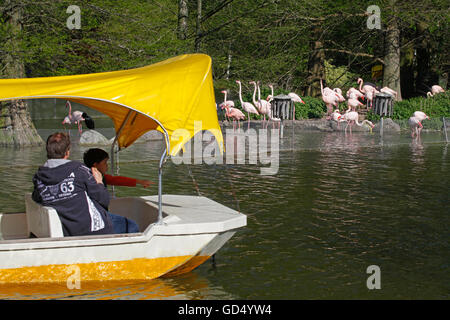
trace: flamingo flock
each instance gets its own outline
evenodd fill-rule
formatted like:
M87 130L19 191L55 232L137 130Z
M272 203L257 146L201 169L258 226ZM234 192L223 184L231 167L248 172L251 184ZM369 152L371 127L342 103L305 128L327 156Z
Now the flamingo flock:
M348 126L351 134L353 125L362 126L367 125L371 132L375 125L369 120L359 121L358 109L365 105L361 101L368 101L367 105L369 109L373 107L373 100L376 94L381 92L397 98L397 92L389 87L377 88L374 83L366 82L361 78L357 78L357 82L359 86L357 89L352 87L347 90L345 99L340 88L330 88L323 85L323 80L320 78L321 91L322 99L327 108L327 114L326 119L337 122L337 127L342 122L346 123L345 131L346 133ZM223 110L224 108L227 119L233 119L233 129L237 129L235 123L237 121L240 130L240 120L245 120L247 112L248 128L250 128L250 114L263 115L263 128L267 118L267 126L269 121L281 123L281 119L273 117L271 104L274 97L274 90L273 85L269 84L271 92L264 100L261 97L260 81L250 81L249 84L253 86L252 102L244 101L242 95L242 84L240 80L235 80L239 87L238 93L242 111L237 108L232 100L227 100L227 89L220 92L224 94L224 101L218 106ZM411 137L419 137L423 126L421 121L431 118L422 111L416 111L408 120L411 130ZM426 93L428 98L446 91L438 85L433 85L430 92ZM306 103L294 92L290 92L288 95L294 103L294 115L293 119L295 119L295 103ZM339 103L346 102L348 108L343 114L339 109Z

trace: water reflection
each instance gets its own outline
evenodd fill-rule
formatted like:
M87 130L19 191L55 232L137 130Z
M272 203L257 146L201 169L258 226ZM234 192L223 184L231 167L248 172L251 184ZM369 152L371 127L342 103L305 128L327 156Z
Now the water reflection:
M80 288L69 289L65 283L39 283L9 284L0 284L0 299L9 300L35 300L40 299L79 300L131 299L136 300L142 300L157 299L161 300L170 299L184 300L207 299L233 299L233 296L225 292L219 287L212 286L206 278L192 272L187 274L168 279L163 278L145 281L141 280L129 281L87 281L81 282Z
M278 174L266 176L260 175L260 165L230 163L206 165L176 164L169 160L165 165L163 173L163 193L199 195L199 193L247 215L249 225L236 233L216 255L216 270L207 262L184 277L145 282L103 283L104 287L82 287L83 292L77 295L66 290L54 292L49 297L71 298L164 299L174 298L187 299L332 299L336 298L351 299L407 299L430 298L445 299L450 297L450 283L447 279L450 256L448 198L450 176L447 148L440 133L422 133L421 144L414 143L408 133L382 136L354 131L351 137L341 132L307 132L286 127L280 145ZM24 210L23 193L32 188L31 177L37 167L45 161L45 153L40 149L13 150L0 148L0 177L4 185L0 193L3 212ZM120 174L156 181L158 163L162 148L161 142L156 142L136 144L120 152ZM380 266L382 274L382 290L375 292L368 290L366 268L373 264ZM157 194L157 189L116 187L117 196ZM31 291L16 291L28 298L46 296L46 288L37 286ZM72 158L80 160L85 149L74 142ZM13 292L0 288L0 295ZM105 127L105 135L112 133Z

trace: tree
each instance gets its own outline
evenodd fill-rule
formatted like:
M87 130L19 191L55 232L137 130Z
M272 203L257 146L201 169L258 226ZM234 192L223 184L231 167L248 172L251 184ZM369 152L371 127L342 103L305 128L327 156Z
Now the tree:
M25 100L14 100L0 104L0 145L7 146L30 146L41 145L43 142L36 130L27 109ZM3 64L2 76L6 78L21 78L25 77L25 69L21 52L22 22L22 8L20 3L14 3L8 0L4 4L2 15L5 22L3 31L7 31L8 35L4 46L7 50L2 57L2 66Z

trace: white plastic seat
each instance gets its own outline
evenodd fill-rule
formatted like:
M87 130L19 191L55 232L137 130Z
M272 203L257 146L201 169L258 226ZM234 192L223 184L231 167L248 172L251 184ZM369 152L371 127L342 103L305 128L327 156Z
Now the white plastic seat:
M63 237L63 231L60 219L55 209L51 207L43 206L35 202L32 198L30 193L25 193L26 216L28 227L28 234L32 233L34 235L39 238L53 237Z

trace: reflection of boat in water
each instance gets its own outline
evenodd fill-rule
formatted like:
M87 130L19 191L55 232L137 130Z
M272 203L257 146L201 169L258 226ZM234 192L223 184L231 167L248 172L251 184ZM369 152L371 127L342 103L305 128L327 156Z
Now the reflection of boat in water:
M83 282L80 288L76 289L69 289L65 283L27 283L19 285L12 283L0 284L0 299L15 300L58 299L85 300L95 299L96 300L116 299L151 300L190 299L212 299L219 298L230 299L234 298L220 288L212 287L208 280L195 273L188 273L181 276L172 278L145 280L133 280L91 281Z
M147 67L130 70L96 74L45 78L0 80L0 100L47 98L60 98L82 104L106 114L113 120L116 132L111 154L114 172L115 145L120 149L128 147L148 130L157 130L163 133L165 141L165 149L159 163L159 184L157 196L116 198L111 201L109 210L113 213L122 215L137 221L140 233L96 236L63 237L61 223L55 210L48 207L43 207L32 201L29 194L25 196L26 213L0 214L1 239L0 244L0 282L41 282L66 281L71 275L83 280L153 279L164 275L169 276L188 272L205 261L225 244L239 228L246 225L246 216L205 197L181 195L162 195L162 167L168 156L174 156L199 130L211 130L221 148L223 140L216 114L211 71L211 59L207 56L199 54L179 56ZM194 121L201 121L202 126L194 125ZM30 233L38 238L29 238Z
M15 300L58 299L87 300L90 299L137 299L141 300L190 299L209 299L218 297L228 299L232 299L233 297L221 289L216 287L212 288L208 280L194 273L189 273L182 276L167 279L137 280L88 281L83 283L79 289L74 290L67 287L65 283L27 283L19 285L12 283L0 284L0 299Z

